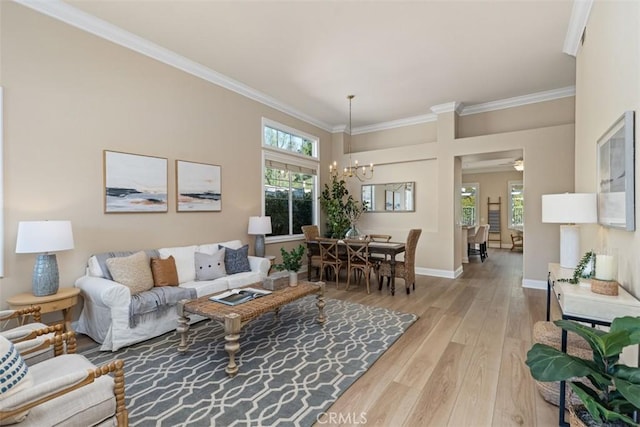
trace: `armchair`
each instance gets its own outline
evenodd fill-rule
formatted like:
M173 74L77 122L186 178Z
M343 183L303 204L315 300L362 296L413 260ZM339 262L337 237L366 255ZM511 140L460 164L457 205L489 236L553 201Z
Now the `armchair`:
M7 365L0 369L0 380L11 380L10 373L22 368L23 373L6 393L0 393L0 420L2 424L18 422L23 426L62 425L79 425L86 426L105 425L109 421L119 426L128 426L128 417L124 397L124 361L117 360L102 366L96 366L83 356L76 354L63 354L36 364L26 364L16 349L20 346L25 346L28 342L14 344L0 336L0 360ZM53 337L52 344L62 346L63 341L67 341L67 348L75 348L75 333L69 332Z
M14 343L34 338L38 335L34 331L48 327L41 322L40 306L32 306L23 309L13 310L0 310L0 334Z

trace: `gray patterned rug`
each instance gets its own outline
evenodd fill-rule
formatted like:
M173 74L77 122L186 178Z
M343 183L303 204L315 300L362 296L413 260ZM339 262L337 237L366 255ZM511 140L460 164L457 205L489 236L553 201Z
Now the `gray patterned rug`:
M394 343L415 320L418 316L327 298L325 310L327 321L323 327L316 322L317 311L314 295L282 307L279 320L270 312L248 324L240 334L239 372L235 378L229 378L224 370L229 358L224 348L223 328L218 323L205 321L192 325L189 334L189 349L183 356L177 353L178 335L174 332L112 353L93 350L83 353L96 365L118 358L125 360L125 386L130 425L135 426L309 426Z

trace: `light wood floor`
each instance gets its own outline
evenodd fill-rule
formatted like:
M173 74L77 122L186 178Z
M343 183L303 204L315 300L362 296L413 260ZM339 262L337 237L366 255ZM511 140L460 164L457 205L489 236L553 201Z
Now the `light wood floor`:
M459 279L445 279L418 275L415 294L405 295L403 280L397 280L398 290L394 297L372 286L371 294L367 295L363 285L344 291L344 282L337 291L334 283L327 283L329 297L418 314L420 318L375 364L340 397L316 426L330 425L407 426L558 426L558 409L544 401L537 392L525 363L526 353L531 346L531 333L534 322L545 318L546 291L522 288L522 254L498 249L489 249L489 257L483 264L474 257L469 264L464 264L464 273Z
M332 405L316 427L331 425L378 426L455 426L558 426L558 409L544 401L537 392L525 363L526 353L531 346L532 323L545 318L546 291L522 288L522 254L498 249L489 249L489 257L483 264L474 256L469 264L464 264L464 273L459 279L445 279L417 275L416 291L406 296L402 279L397 281L397 293L392 297L384 287L381 293L372 282L372 293L367 295L364 283L344 291L346 278L341 276L340 289L335 289L335 282L327 282L327 297L345 300L418 314L419 318L387 352ZM78 346L81 350L97 345L86 336L79 336Z

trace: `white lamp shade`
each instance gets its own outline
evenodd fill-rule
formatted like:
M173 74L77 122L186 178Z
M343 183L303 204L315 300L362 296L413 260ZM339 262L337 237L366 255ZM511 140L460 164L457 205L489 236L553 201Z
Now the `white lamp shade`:
M253 216L249 218L248 234L253 235L264 235L272 233L271 218L268 216Z
M566 224L589 223L597 223L597 201L595 193L566 193L562 194L556 194L542 195L542 223L562 223Z
M16 253L42 253L69 250L74 248L73 234L70 221L20 221L18 227Z

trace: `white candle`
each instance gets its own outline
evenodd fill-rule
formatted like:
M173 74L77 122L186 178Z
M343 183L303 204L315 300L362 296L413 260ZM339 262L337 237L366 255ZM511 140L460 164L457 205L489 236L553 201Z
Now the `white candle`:
M611 280L615 280L617 271L615 260L615 257L612 255L597 254L596 257L596 268L595 275L596 279L608 281Z

